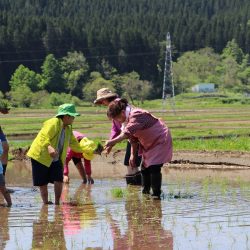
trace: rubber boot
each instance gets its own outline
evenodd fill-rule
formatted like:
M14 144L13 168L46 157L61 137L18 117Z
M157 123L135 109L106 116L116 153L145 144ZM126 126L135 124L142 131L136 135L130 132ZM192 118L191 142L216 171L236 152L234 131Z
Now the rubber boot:
M151 173L151 185L153 192L152 197L155 199L160 199L161 192L162 178L162 174L160 173Z
M151 182L150 174L146 174L142 172L142 176L141 174L142 180L142 186L143 188L142 193L145 194L150 194Z
M131 175L127 175L125 176L127 185L132 185L141 186L142 180L141 182L142 177L141 179L141 173L140 171L135 174Z
M127 185L133 185L134 183L134 175L127 175L125 176Z
M142 184L142 176L140 171L138 172L134 175L134 185L141 186Z

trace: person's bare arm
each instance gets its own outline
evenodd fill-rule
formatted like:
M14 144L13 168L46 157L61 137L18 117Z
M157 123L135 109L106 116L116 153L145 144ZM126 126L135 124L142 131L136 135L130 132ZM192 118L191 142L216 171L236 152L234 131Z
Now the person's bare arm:
M129 161L129 165L132 167L137 167L136 164L136 155L138 147L138 143L136 142L131 141L130 144L131 142L131 152Z
M120 135L115 138L111 140L106 141L104 148L105 150L109 148L114 146L116 144L122 141L123 140L128 139L128 135L127 135L123 133L120 134Z

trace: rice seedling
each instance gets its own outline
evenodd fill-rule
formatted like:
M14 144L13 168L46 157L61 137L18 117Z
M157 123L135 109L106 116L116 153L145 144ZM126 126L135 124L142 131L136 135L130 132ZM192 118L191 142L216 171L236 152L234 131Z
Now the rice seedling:
M218 231L220 232L222 229L222 225L220 224L218 224Z
M113 198L122 198L126 196L127 195L127 191L124 189L117 187L115 187L110 190L110 191Z
M249 243L248 245L249 241L249 237L248 234L245 235L246 239L246 249L250 248L249 247Z
M212 249L212 240L210 238L208 244L208 249Z
M199 229L196 223L193 225L193 226L195 230L195 234L197 238L199 235Z

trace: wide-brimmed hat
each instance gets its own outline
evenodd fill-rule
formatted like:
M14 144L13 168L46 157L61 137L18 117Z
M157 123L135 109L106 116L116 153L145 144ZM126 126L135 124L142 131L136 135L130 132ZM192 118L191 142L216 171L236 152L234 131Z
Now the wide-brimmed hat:
M98 90L97 93L97 97L95 101L94 102L95 104L99 104L102 100L113 97L117 97L118 96L117 94L112 92L109 88L102 88Z
M62 116L60 115L65 115L74 116L72 117L80 116L80 114L76 112L75 105L73 104L66 103L61 105L58 108L58 112L55 117Z

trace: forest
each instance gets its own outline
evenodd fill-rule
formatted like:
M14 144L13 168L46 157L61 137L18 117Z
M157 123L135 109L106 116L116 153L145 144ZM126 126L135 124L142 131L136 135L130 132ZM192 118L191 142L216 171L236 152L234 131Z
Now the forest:
M64 92L88 99L82 93L82 89L88 90L88 83L97 81L101 76L104 80L116 82L115 89L120 91L119 80L113 76L120 76L124 79L136 79L144 86L153 88L150 98L161 98L166 39L166 33L171 32L172 53L174 64L180 64L180 58L187 57L192 59L201 54L216 63L216 55L221 58L214 67L216 77L208 76L200 77L190 76L182 78L178 75L176 81L177 93L185 90L192 84L201 81L209 81L218 84L223 83L229 75L221 74L234 65L238 86L244 85L243 90L248 89L249 79L250 23L250 0L122 0L14 0L0 0L0 92L5 93L16 90L17 78L16 72L23 67L38 85L35 89L29 88L31 92L45 90L51 93L60 93ZM227 59L230 48L235 61ZM57 72L52 81L49 69ZM235 86L231 80L230 84L224 84L223 87ZM72 59L75 66L80 59L78 66L72 68ZM174 69L176 73L180 72L177 66ZM236 47L237 53L231 50ZM219 61L224 63L218 65ZM30 85L26 81L25 85Z

